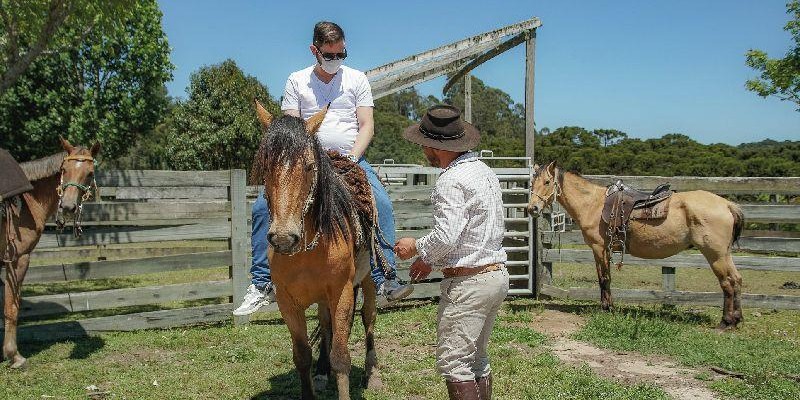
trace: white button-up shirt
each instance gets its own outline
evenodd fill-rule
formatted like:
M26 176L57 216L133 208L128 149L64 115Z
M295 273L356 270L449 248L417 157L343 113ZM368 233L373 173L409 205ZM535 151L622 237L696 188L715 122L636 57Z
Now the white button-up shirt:
M495 263L503 263L508 259L502 244L505 230L501 188L497 177L487 165L479 160L476 153L466 153L454 160L440 175L431 196L433 206L434 226L431 232L416 241L417 252L421 258L435 269L451 267L477 267Z

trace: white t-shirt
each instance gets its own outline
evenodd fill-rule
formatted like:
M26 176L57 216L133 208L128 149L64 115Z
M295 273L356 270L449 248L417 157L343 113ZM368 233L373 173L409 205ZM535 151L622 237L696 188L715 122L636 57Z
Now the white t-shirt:
M327 104L332 103L317 133L318 138L323 148L327 150L334 150L347 155L352 148L358 134L358 124L356 112L357 107L374 107L371 90L367 77L363 72L342 65L334 78L327 84L321 81L313 71L314 65L305 69L290 74L287 80L281 107L282 111L291 110L299 110L302 118L307 119L319 111Z

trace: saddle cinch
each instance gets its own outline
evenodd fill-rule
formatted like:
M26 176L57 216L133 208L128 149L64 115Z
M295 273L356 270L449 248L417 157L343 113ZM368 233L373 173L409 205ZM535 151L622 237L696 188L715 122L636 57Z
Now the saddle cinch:
M627 245L627 236L628 224L630 220L649 220L666 218L669 208L669 200L674 191L670 190L670 185L667 183L659 185L653 192L643 192L625 185L619 180L614 184L609 186L606 192L606 196L602 213L602 220L608 225L607 234L609 238L608 250L610 255L620 254L620 260L615 264L621 269Z

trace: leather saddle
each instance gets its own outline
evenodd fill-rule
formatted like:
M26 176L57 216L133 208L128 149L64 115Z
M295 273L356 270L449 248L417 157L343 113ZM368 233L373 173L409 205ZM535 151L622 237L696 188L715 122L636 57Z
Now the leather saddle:
M613 229L623 228L627 229L628 220L661 219L667 216L669 205L669 200L674 191L670 190L670 185L667 183L659 185L656 189L651 192L640 191L623 184L621 180L608 187L601 219Z
M0 202L10 199L22 193L32 190L33 188L24 172L16 161L7 150L0 149Z

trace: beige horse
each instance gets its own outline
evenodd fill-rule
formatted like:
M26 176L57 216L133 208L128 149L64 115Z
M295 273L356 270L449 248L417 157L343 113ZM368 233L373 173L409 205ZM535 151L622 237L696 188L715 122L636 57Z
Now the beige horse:
M731 246L738 238L743 227L743 213L739 206L710 192L698 190L673 194L669 204L668 215L663 219L630 221L627 237L627 251L634 256L647 259L663 259L690 248L696 248L704 255L718 279L724 295L723 315L718 329L735 328L742 319L740 299L742 278L732 260ZM607 188L592 183L575 173L563 171L553 162L543 168L535 166L531 186L531 195L528 210L533 217L557 200L580 227L586 244L590 246L594 255L601 293L602 309L607 310L613 305L610 290L610 258L606 225L601 218Z

